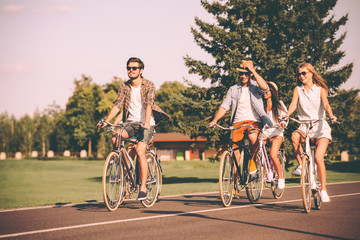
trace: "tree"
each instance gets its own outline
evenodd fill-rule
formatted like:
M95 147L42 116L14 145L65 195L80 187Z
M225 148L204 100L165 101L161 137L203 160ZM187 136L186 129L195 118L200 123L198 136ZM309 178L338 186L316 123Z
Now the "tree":
M27 155L29 155L33 149L34 138L35 128L33 120L30 116L26 114L26 115L22 117L17 125L16 131L18 136L20 136L21 142L20 140L19 150L23 153Z
M82 79L74 81L75 85L75 90L73 96L70 97L66 106L66 110L65 115L68 121L68 125L71 131L76 142L78 147L85 147L85 143L88 142L88 152L90 157L92 154L92 139L96 134L96 126L97 120L101 117L97 109L102 98L103 93L100 87L96 84L92 84L92 78L82 75Z
M158 106L163 110L170 116L170 120L168 121L164 124L160 124L156 129L157 132L176 132L176 126L175 128L176 123L173 123L176 121L174 117L177 116L183 116L183 111L182 107L179 107L176 101L177 100L173 101L175 96L181 91L185 90L186 89L185 85L184 85L179 82L176 81L172 82L164 82L156 92L155 103ZM175 102L175 104L172 103Z
M202 97L203 101L212 101L213 98L222 101L229 87L238 82L238 75L236 69L244 58L253 60L261 76L266 80L276 82L280 90L280 97L287 105L291 102L292 91L296 85L295 70L298 65L303 62L310 62L327 81L331 94L335 94L341 84L348 79L352 71L353 63L337 68L338 63L346 54L339 49L346 36L346 32L337 37L336 36L340 27L346 25L348 14L336 21L330 12L336 4L336 0L301 0L297 1L287 0L235 0L210 2L202 0L201 4L208 12L214 16L215 23L207 23L195 17L195 23L198 28L191 29L196 43L214 58L214 65L209 63L186 56L184 60L189 69L189 73L199 75L203 81L210 80L212 85ZM196 110L203 112L208 116L212 116L215 111L204 108ZM192 115L199 115L198 111L193 111Z
M333 144L330 144L329 147L334 152L347 150L351 153L360 153L360 149L359 145L360 139L360 106L359 89L351 89L347 91L343 90L338 91L337 95L329 99L333 112L339 117L340 125L336 125L336 124L332 126L333 134L332 133L333 140Z
M12 125L11 120L6 112L2 114L0 114L0 152L10 152L11 147L10 144L11 144L12 130L13 128L10 126Z

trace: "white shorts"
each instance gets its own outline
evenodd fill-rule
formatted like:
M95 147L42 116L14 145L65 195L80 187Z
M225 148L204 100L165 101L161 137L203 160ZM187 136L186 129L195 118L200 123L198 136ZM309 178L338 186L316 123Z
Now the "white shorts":
M316 138L314 139L324 138L324 137L329 139L330 141L332 140L331 133L331 129L327 121L321 121L316 124L315 123L312 129L309 134L310 138ZM306 124L301 124L298 129L306 133Z
M279 136L283 137L283 131L282 131L277 128L264 128L263 130L263 134L269 139L270 139L274 137Z

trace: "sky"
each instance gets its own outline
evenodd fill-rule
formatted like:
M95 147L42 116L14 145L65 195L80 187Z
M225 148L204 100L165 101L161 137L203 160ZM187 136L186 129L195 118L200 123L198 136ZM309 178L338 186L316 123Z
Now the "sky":
M213 21L212 16L203 9L199 0L138 0L134 1L122 0L5 0L0 0L0 114L5 112L18 118L27 114L31 115L36 111L42 112L48 105L55 103L64 108L74 89L74 79L81 79L82 74L92 77L94 83L101 85L109 82L116 76L127 79L126 62L130 57L140 57L145 63L144 77L154 82L157 89L166 81L181 81L187 79L198 85L204 85L198 75L190 75L182 57L189 55L195 59L213 63L213 58L197 46L191 33L191 27L195 27L195 16L209 22ZM340 33L347 31L347 36L341 48L347 54L338 66L354 62L352 77L342 86L343 89L360 88L360 44L358 44L360 37L360 0L339 0L334 10L336 20L349 12L349 19L345 27L340 28Z

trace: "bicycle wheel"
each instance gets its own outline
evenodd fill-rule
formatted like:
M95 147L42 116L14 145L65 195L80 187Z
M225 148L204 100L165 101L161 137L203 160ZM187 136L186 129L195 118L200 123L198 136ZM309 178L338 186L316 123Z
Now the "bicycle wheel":
M279 189L278 186L278 179L279 177L276 171L274 171L274 179L275 179L271 186L272 193L275 199L279 199L283 196L284 192L285 189ZM285 178L285 164L286 160L285 155L283 155L280 151L278 154L278 158L280 162L281 166L281 169L283 174L284 180Z
M246 189L247 196L250 202L253 203L257 202L260 198L262 194L264 178L263 168L261 162L261 155L257 153L254 159L257 168L257 172L254 180L250 179L250 181L247 186ZM250 161L249 159L247 169L249 169Z
M158 197L159 191L161 187L160 185L162 181L160 179L161 175L159 167L156 161L155 156L153 153L149 152L146 154L146 158L148 163L148 171L149 169L146 186L147 184L147 198L140 203L142 203L144 207L152 207L155 203Z
M123 170L121 160L116 152L111 152L107 157L105 163L103 171L102 181L103 195L104 201L109 211L115 211L123 200L124 185L123 178Z
M219 188L221 200L223 205L226 207L230 206L231 202L232 202L234 185L234 165L232 157L230 152L229 151L225 151L222 156L220 161L219 174Z
M317 190L316 189L314 195L313 193L314 199L314 204L316 208L316 209L320 209L321 207L321 203L320 192Z
M302 193L303 205L305 212L309 213L311 209L311 197L312 193L310 179L310 164L309 159L307 155L306 155L302 157L302 163L301 182L301 189Z

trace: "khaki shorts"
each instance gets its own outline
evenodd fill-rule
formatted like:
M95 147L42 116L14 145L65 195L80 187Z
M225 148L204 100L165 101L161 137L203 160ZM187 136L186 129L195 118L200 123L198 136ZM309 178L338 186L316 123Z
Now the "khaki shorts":
M146 129L142 127L138 124L128 124L125 128L124 130L128 133L129 137L129 138L133 138L137 140L139 142L143 142L148 145L150 141L153 137L154 133L154 126L152 126L148 129Z

